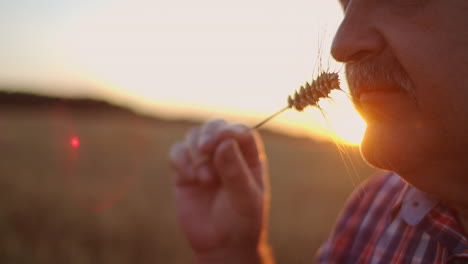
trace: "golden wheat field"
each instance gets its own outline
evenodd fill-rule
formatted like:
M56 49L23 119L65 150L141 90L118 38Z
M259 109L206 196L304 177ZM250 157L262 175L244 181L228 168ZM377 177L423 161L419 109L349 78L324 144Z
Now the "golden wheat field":
M189 127L196 123L177 121L167 121L140 116L130 112L107 109L70 108L65 105L54 104L49 106L2 106L0 115L0 263L170 263L179 264L192 262L191 251L178 227L172 196L172 182L171 173L167 160L167 153L171 145L182 138ZM293 138L261 130L270 164L272 194L269 233L269 240L278 263L312 263L314 254L318 247L326 238L346 198L359 182L375 171L363 163L356 148L347 147L344 162L335 145L330 143L319 143L309 139ZM80 145L75 149L69 142L74 137L79 137Z

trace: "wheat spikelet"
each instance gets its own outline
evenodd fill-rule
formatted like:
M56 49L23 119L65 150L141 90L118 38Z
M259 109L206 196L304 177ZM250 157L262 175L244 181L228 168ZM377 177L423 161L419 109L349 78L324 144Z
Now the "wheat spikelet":
M310 83L306 82L305 86L300 86L299 92L296 90L293 96L289 95L287 99L288 105L284 108L272 115L262 121L256 125L251 128L255 129L258 128L276 116L288 109L293 108L297 110L297 111L301 111L308 106L318 106L318 101L323 98L329 98L329 93L333 90L341 90L340 86L340 82L339 78L338 73L334 72L322 72L317 78Z
M318 101L323 98L328 98L329 94L332 90L341 90L339 77L337 73L322 72L318 77L309 84L307 81L305 85L300 87L299 92L295 90L294 96L289 95L287 99L288 101L288 107L296 109L297 111L301 111L308 106L317 106Z

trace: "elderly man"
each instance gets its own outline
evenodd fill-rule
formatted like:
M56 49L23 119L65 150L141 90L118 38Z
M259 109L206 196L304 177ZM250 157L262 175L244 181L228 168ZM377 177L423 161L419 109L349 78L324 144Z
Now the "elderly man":
M468 263L468 103L468 0L342 0L345 17L336 34L331 52L334 58L345 63L348 82L356 107L366 120L368 125L361 147L362 154L368 163L389 172L373 177L361 187L366 189L365 194L351 197L337 224L334 232L317 254L317 263ZM261 141L256 133L241 125L231 125L219 120L204 125L189 132L185 142L174 145L171 151L171 161L176 173L176 201L182 227L200 263L271 263L264 226L268 205L268 191L266 161ZM203 162L207 156L211 159Z

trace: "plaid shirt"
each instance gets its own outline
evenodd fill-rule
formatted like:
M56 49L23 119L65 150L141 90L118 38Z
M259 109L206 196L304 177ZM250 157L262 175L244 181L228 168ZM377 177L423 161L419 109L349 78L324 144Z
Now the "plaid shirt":
M316 263L380 263L384 264L409 263L415 264L444 263L454 264L468 263L468 242L456 220L454 213L442 203L406 183L398 176L392 173L385 173L372 178L367 182L352 195L335 228L334 232L317 253Z

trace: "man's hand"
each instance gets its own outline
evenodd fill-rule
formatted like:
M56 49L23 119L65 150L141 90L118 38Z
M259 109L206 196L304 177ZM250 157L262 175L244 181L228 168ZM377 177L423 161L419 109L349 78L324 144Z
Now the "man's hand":
M262 143L257 133L244 125L229 125L223 120L216 120L191 130L187 135L185 141L175 144L170 151L171 164L175 172L175 195L178 217L181 223L183 231L187 237L199 261L203 263L262 263L262 248L266 246L266 223L269 189L268 191L266 159Z

